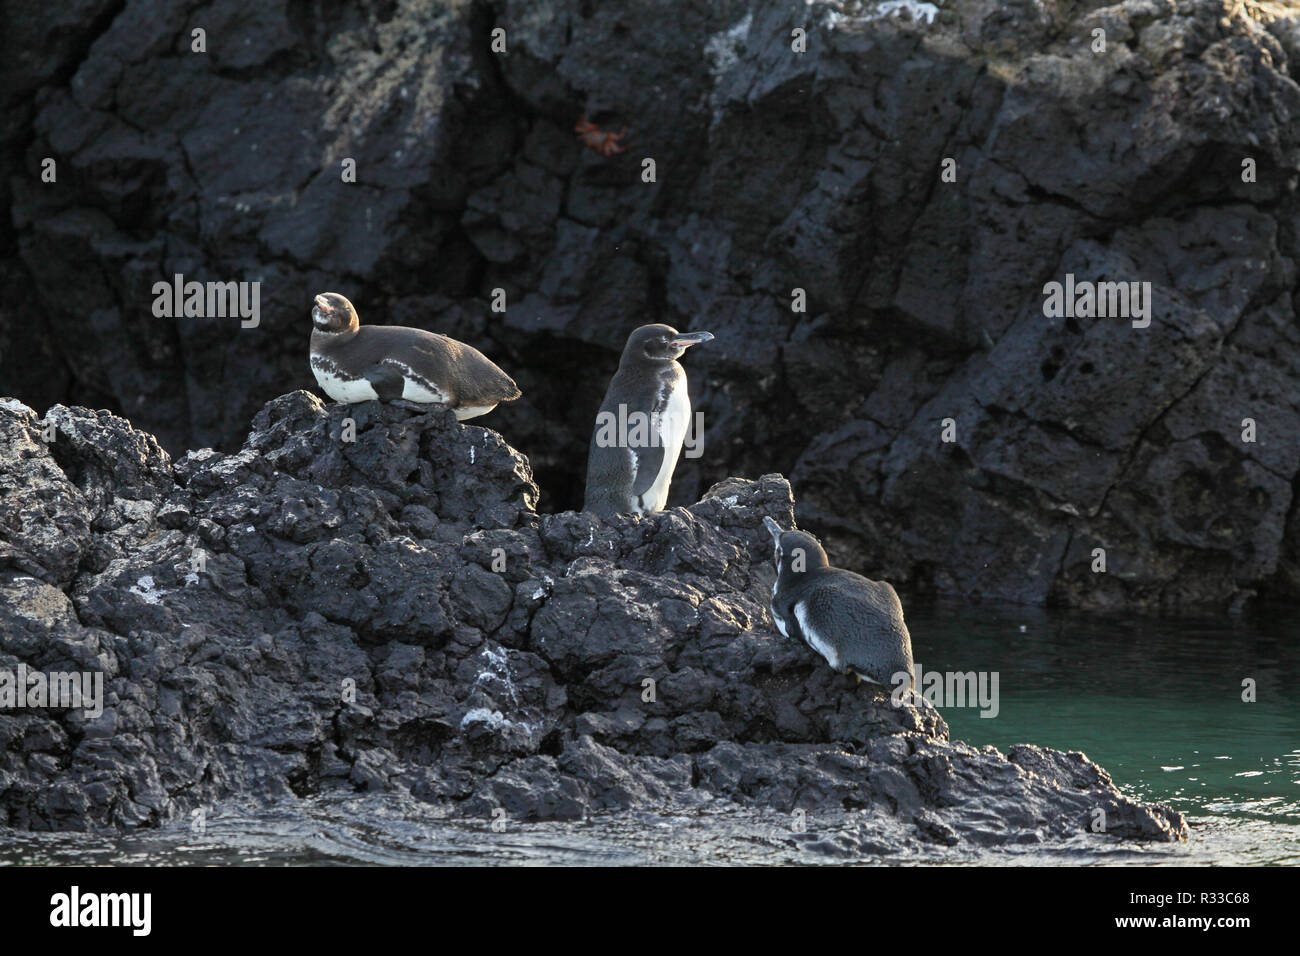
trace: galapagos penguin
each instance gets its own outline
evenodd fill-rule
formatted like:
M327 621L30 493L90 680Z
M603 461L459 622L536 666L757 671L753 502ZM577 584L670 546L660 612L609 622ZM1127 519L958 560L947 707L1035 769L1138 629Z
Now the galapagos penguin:
M313 327L310 346L310 365L319 386L333 400L347 404L376 399L419 406L434 404L451 408L459 421L491 412L498 403L519 398L521 394L514 381L477 349L446 336L413 328L394 326L361 326L355 309L345 296L328 292L315 296L312 313Z
M714 339L710 332L680 333L664 323L641 326L629 334L617 371L611 381L599 411L589 449L584 510L603 516L627 513L645 515L663 510L667 500L671 479L690 424L691 408L685 372L677 360L689 347Z
M915 682L910 638L898 596L891 584L871 580L850 571L830 566L825 552L815 537L802 531L785 532L768 516L762 521L774 541L777 575L770 607L774 621L783 635L802 640L824 657L833 669L892 689L899 686L893 675L905 672L908 676L907 689L914 689Z

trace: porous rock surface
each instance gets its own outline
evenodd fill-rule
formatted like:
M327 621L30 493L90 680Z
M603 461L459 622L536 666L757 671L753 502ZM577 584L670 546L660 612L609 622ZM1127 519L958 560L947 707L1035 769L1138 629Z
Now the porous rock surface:
M58 710L0 710L0 825L36 830L155 826L231 799L266 803L337 790L399 792L470 819L567 820L620 809L677 812L751 806L816 815L861 811L860 839L840 836L830 850L888 852L921 843L994 845L1052 840L1086 832L1103 809L1108 839L1177 840L1188 832L1181 813L1128 800L1086 756L1023 745L1006 755L948 740L947 726L932 706L892 705L885 693L834 674L809 649L776 633L766 606L774 576L764 515L789 526L794 501L781 476L724 480L691 507L603 521L587 513L540 514L528 461L490 429L376 403L328 406L301 390L266 404L237 454L200 450L173 461L153 438L110 413L56 406L43 417L15 400L0 400L0 670L103 671L107 698L100 718Z

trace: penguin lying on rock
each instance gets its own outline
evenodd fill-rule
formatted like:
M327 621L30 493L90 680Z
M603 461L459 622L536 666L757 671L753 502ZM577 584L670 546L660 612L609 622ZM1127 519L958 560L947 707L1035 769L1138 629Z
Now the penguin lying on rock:
M649 514L663 510L667 500L672 476L690 424L691 408L685 372L677 360L689 347L714 339L710 332L681 333L666 324L652 324L636 328L628 338L617 369L599 410L589 450L584 509L604 517L619 514Z
M850 571L831 567L825 552L815 537L802 531L783 532L774 520L766 516L762 522L774 540L777 575L770 607L774 621L783 635L802 640L826 659L833 670L893 689L898 686L893 675L906 672L910 690L915 684L910 638L898 595L889 583L873 581Z
M514 381L477 349L446 336L414 328L395 326L361 326L355 309L347 298L334 292L315 296L309 364L320 387L332 400L348 404L377 399L413 407L436 405L451 408L459 421L490 413L500 402L516 400L521 394Z

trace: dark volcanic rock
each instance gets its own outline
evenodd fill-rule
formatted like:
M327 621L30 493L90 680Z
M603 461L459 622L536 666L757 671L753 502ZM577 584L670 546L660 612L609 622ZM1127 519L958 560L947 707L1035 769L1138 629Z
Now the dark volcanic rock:
M766 609L773 574L763 516L792 521L791 487L779 476L721 482L690 508L604 521L585 513L538 514L530 465L492 430L457 423L448 412L417 413L373 403L329 406L297 391L267 404L239 453L193 452L173 463L152 438L109 414L56 406L45 417L58 428L54 443L43 442L36 413L12 400L0 403L0 671L101 671L105 689L102 716L43 708L0 711L0 825L34 829L153 826L225 800L281 801L331 790L396 791L467 817L568 820L605 810L685 810L739 805L813 814L868 813L870 837L827 843L823 852L879 852L916 842L991 844L1050 839L1083 832L1101 808L1110 836L1171 841L1187 834L1180 813L1128 801L1084 755L1021 746L1008 755L949 741L946 724L932 707L893 706L885 695L832 673L806 648L777 636Z
M432 327L479 345L520 381L525 396L494 420L532 460L550 511L577 506L591 422L627 331L647 320L712 330L719 338L691 359L692 386L707 424L707 455L680 468L672 501L685 504L722 476L783 471L798 491L800 516L845 561L909 589L1094 606L1235 604L1262 588L1300 598L1300 532L1293 491L1300 468L1300 343L1294 301L1300 147L1300 15L1283 5L1207 0L953 0L904 12L875 0L654 0L500 0L455 4L224 2L194 8L158 0L74 5L6 3L4 123L0 123L0 195L12 199L12 222L0 223L0 389L44 406L57 401L111 406L161 437L166 448L238 447L250 416L270 397L305 384L309 296L332 287L357 301L365 321ZM1045 319L1042 286L1069 272L1081 279L1151 282L1155 308L1147 330L1117 319ZM245 330L232 318L154 319L152 284L178 273L197 280L261 280L261 325ZM571 129L581 113L608 130L629 126L624 153L606 158L576 142ZM189 52L193 28L207 30L207 53ZM1107 549L1108 574L1092 573L1094 548ZM58 160L57 183L39 179L45 157ZM496 288L508 294L504 316L487 306ZM940 421L952 418L957 441L939 442ZM1256 420L1258 441L1241 441L1242 419ZM357 182L340 181L346 158L357 160ZM507 53L490 52L496 27L505 30ZM641 181L643 159L656 160L656 181ZM807 311L792 312L793 289L807 293ZM956 161L956 182L939 179L945 160ZM792 50L793 29L806 30L806 51Z

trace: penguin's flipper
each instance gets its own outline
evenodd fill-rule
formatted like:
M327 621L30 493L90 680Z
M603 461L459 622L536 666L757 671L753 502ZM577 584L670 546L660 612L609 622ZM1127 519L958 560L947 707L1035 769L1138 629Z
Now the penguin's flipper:
M583 510L605 517L629 513L631 500L626 491L632 484L636 459L627 450L604 440L598 424L589 446Z
M405 387L405 379L401 371L391 365L383 363L378 363L364 368L362 375L370 384L381 401L393 401L402 397Z
M629 447L627 450L632 457L634 472L632 487L632 498L639 498L651 489L658 477L663 464L664 448L657 442L647 447Z

